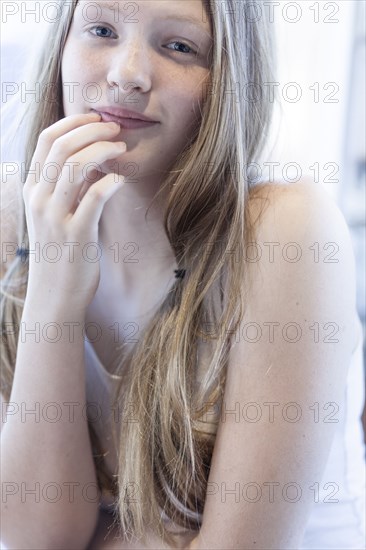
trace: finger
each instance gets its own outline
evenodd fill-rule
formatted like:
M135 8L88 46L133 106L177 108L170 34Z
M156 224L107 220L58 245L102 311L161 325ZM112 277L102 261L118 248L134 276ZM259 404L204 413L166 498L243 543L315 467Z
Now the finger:
M113 173L107 175L90 187L81 201L72 219L72 223L79 224L83 224L87 222L89 227L93 226L97 228L105 204L125 183L125 179L123 176Z
M112 159L116 158L126 151L126 143L117 142L101 141L87 146L69 159L76 164L72 180L70 179L67 167L64 167L60 178L52 195L50 205L57 205L57 212L60 216L64 217L75 211L77 204L77 200L80 195L80 192L88 176L85 170L85 166L93 159L93 164L98 167L106 161ZM96 185L94 182L90 185Z
M76 209L90 187L106 175L106 173L101 171L100 167L98 168L100 169L96 168L94 170L88 171L88 179L84 182L82 186L78 197L76 200L75 209Z
M51 148L55 140L67 133L83 125L86 125L101 118L97 113L91 113L89 114L71 115L60 120L43 130L39 136L36 148L32 158L30 169L28 173L25 185L26 189L32 189L35 185L39 183L43 166Z
M79 195L76 201L75 209L81 201L90 186L94 184L107 174L105 174L96 168L94 169L88 170L88 176L86 180L82 185Z
M43 177L40 180L37 190L38 197L49 197L54 191L62 174L65 174L65 167L69 175L70 184L73 183L75 171L79 168L76 154L84 149L93 143L101 141L111 141L120 131L120 126L115 123L96 122L75 129L60 137L55 140L45 161L42 173Z

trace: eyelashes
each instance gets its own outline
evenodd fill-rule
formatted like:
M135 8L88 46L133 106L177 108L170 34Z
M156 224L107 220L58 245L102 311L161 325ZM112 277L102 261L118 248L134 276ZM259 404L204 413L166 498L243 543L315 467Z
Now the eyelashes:
M182 45L190 50L189 54L197 55L197 52L196 52L187 44L183 42L178 41L174 41L168 44L178 44ZM181 53L186 53L184 52L178 52ZM175 50L173 51L177 51L179 50Z
M114 34L112 30L109 27L101 25L97 25L97 26L92 27L87 31L91 33L91 34L100 38L111 38L110 36L106 36L106 34L98 35L96 35L90 31L94 30L101 29L109 31ZM116 38L116 35L115 36Z
M91 35L97 38L106 39L114 39L118 38L116 34L106 25L98 25L91 27L88 31ZM175 48L172 51L179 53L183 55L192 55L197 56L198 52L194 50L191 46L184 42L175 40L167 44L169 45L174 44L178 44L189 50L184 52L179 50ZM93 31L97 32L100 31L102 32L99 34L95 34ZM111 33L112 34L108 34L108 32ZM166 49L171 49L170 47Z

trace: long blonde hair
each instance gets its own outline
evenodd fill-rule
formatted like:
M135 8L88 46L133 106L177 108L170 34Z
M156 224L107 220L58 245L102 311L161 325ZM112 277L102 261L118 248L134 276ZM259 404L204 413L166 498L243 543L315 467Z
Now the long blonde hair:
M214 430L207 428L205 418L209 407L219 412L224 390L230 338L242 319L245 300L241 295L244 279L246 292L251 291L246 263L237 257L254 238L254 226L249 217L248 203L255 187L246 168L257 161L267 138L273 105L263 97L264 84L273 81L273 33L265 16L262 1L249 2L240 14L236 13L238 4L233 0L220 1L220 10L215 0L207 0L204 5L213 31L211 90L207 92L203 106L201 124L162 183L161 190L169 189L164 220L164 226L179 267L186 269L185 277L177 280L154 314L135 347L121 360L116 372L121 374L121 384L116 386L113 398L116 406L123 402L133 402L136 422L122 422L119 434L118 481L113 480L105 465L100 441L91 421L89 427L99 487L109 489L116 497L116 517L123 536L143 537L147 526L170 544L175 545L174 539L161 520L162 511L176 523L186 529L200 529L211 460L218 420L214 420ZM25 139L23 184L30 165L40 132L64 116L60 73L62 54L77 1L67 2L60 0L60 16L47 36L34 78L46 92L41 101L27 106L22 121L28 122ZM1 314L3 331L1 361L1 392L9 400L15 368L18 332L4 331L5 323L20 325L28 274L28 263L16 256L2 281ZM199 338L211 341L213 352L203 378L197 380ZM28 246L24 209L19 221L18 240ZM217 315L214 306L215 292L220 294L221 314ZM251 100L246 92L248 84L261 95ZM139 488L139 498L127 498L131 487ZM47 100L47 92L52 89L53 101ZM235 98L226 92L237 89ZM205 330L206 326L215 327L214 332Z

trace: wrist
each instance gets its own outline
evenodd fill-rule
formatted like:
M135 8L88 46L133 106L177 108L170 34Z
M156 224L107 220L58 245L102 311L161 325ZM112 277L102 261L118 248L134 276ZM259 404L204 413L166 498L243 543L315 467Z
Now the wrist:
M48 306L37 301L32 298L25 302L19 328L19 338L22 342L29 341L36 343L46 343L58 346L58 345L83 343L85 336L85 315L70 308L62 307L52 305Z
M22 316L26 316L35 320L45 319L49 319L49 323L53 320L65 320L76 321L84 323L86 314L86 308L73 304L68 299L61 300L58 298L38 294L28 290L25 299Z

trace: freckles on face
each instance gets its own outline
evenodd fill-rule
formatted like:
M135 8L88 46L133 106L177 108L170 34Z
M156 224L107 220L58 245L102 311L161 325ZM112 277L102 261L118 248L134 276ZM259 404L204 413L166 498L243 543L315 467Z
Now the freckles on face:
M174 139L179 142L180 146L183 147L186 141L190 139L191 134L201 121L201 112L204 99L204 92L205 86L203 81L198 84L196 82L189 84L186 79L181 82L172 79L166 86L165 110L170 110L171 124L166 128L170 139ZM167 118L170 116L167 112Z
M174 14L186 16L196 15L199 21L202 16L202 8L196 0L175 1L148 0L149 2L139 1L139 22L134 25L124 25L122 18L119 24L114 23L114 13L103 12L103 19L97 23L87 25L76 9L62 57L61 72L63 91L63 108L65 116L80 113L87 113L102 106L114 106L144 114L160 122L154 129L123 130L112 141L126 141L127 151L123 156L125 162L138 160L141 173L160 171L172 164L200 122L202 105L210 72L207 56L210 44L207 38L208 30L182 22L161 24L164 14L174 18ZM94 27L98 26L103 28L102 36Z
M93 105L97 103L99 97L106 97L106 80L101 77L103 70L93 52L83 46L71 30L67 39L62 56L61 69L61 76L63 96L63 109L66 116L79 113L87 113Z

